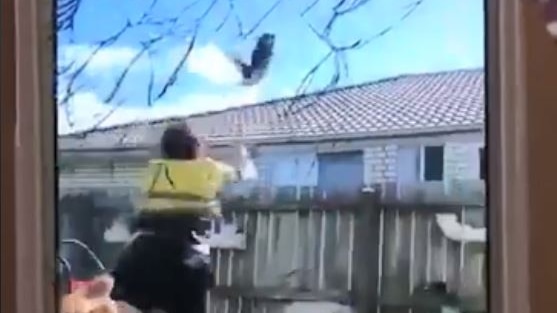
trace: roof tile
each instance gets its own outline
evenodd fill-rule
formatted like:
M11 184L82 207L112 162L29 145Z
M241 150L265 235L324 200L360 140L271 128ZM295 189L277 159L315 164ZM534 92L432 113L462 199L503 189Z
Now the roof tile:
M482 127L484 120L484 75L482 69L475 69L426 74L407 75L298 97L281 99L214 112L193 115L183 118L173 118L120 125L60 137L60 149L83 148L110 148L141 145L150 145L157 142L168 123L185 120L196 133L209 138L225 140L241 136L248 139L264 139L315 136L365 134L372 136L379 132L393 134L411 131L416 133L433 128L448 129L452 127L474 126Z

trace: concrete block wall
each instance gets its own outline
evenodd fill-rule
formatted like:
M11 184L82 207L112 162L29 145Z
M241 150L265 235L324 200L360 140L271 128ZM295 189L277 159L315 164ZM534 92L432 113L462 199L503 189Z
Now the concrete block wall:
M445 179L454 180L474 180L479 179L479 168L478 149L483 145L480 143L446 143L444 153L444 175ZM370 184L390 182L396 182L397 174L397 154L398 146L395 144L387 145L375 146L364 149L365 174L364 179L366 184Z
M116 189L140 189L143 180L143 176L145 169L145 164L141 163L124 163L106 164L78 164L69 169L62 169L59 174L59 186L62 192L73 189L103 189L109 191Z
M464 201L468 203L485 203L485 184L479 178L480 171L479 148L484 145L481 143L449 143L445 146L444 169L445 173L444 192L452 199Z
M484 145L480 143L446 143L444 151L444 175L447 180L472 180L479 179L479 148Z
M397 154L399 146L395 144L373 146L364 149L364 182L367 186L380 184L386 197L425 197L424 200L455 200L463 198L467 201L471 198L479 198L475 202L482 202L484 197L485 189L479 178L479 148L484 145L480 143L452 143L445 143L444 158L444 181L422 182L421 177L415 182L403 182L404 186L399 186L397 174ZM416 143L416 149L420 149L420 145Z
M364 149L364 184L367 185L391 183L396 182L397 172L397 154L398 146L392 144L390 145L385 145L375 146Z

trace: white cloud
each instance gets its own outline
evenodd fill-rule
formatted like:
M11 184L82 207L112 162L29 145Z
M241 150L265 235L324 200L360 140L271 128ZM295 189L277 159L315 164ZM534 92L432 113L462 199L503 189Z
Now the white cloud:
M208 44L194 49L186 63L186 70L202 77L215 84L228 86L224 87L225 91L197 92L193 89L176 100L159 102L150 107L143 105L126 104L114 110L113 104L105 104L93 89L87 88L74 94L68 105L69 112L59 106L58 113L58 134L88 129L94 126L107 126L140 120L186 115L207 111L219 110L231 107L255 103L260 100L259 95L259 86L248 87L240 86L233 86L242 78L231 60L215 44ZM128 64L138 51L134 48L121 46L104 48L96 54L89 64L86 70L95 78L94 83L106 82L105 77L113 75L115 70L121 69ZM82 64L93 50L95 46L85 45L69 45L59 48L59 61L62 66L66 65L75 60L77 65ZM156 59L158 71L172 70L184 51L183 47L177 47L165 51ZM60 77L58 83L59 91L64 94L65 77ZM139 71L145 68L139 63ZM104 120L101 124L97 125L100 120ZM144 65L148 64L146 59Z
M217 46L212 43L194 49L191 53L186 63L187 69L190 72L199 75L216 84L238 84L241 80L241 75L231 59Z
M58 134L65 134L70 132L88 129L95 126L107 126L147 119L154 119L175 116L183 116L206 111L220 110L222 109L255 103L259 101L259 90L256 86L222 93L195 93L187 94L172 103L164 103L156 104L151 107L125 105L114 109L114 106L103 103L95 93L91 92L83 92L75 94L69 106L70 110L70 119L73 124L72 128L68 123L68 117L64 109L60 107L58 109ZM100 125L96 125L102 120L104 120Z
M90 61L85 70L92 74L95 74L113 70L118 68L125 67L138 52L136 48L124 46L105 47L98 51ZM92 45L82 44L62 45L58 51L58 62L62 67L67 66L74 62L74 66L78 66L82 64L91 56L96 47Z
M213 43L206 44L208 45L197 46L193 49L186 62L185 68L189 73L200 76L212 83L219 85L232 85L239 84L242 78L241 74L230 57L221 49ZM128 46L109 46L102 49L95 53L85 69L88 74L95 75L109 75L114 73L114 71L126 67L129 63L139 52L139 48ZM93 53L96 48L94 45L82 44L69 44L59 47L58 52L58 62L62 68L71 65L75 68L83 64ZM181 45L156 53L155 61L157 69L156 72L165 77L172 72L185 53L186 47ZM150 60L143 56L134 66L134 71L148 68Z

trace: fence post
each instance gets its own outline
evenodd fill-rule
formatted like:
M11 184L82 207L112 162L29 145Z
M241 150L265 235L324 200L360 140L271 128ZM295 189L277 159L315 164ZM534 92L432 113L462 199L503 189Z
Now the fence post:
M362 196L361 207L357 210L355 220L354 253L353 288L354 302L356 313L368 313L375 312L379 302L378 287L378 283L379 275L378 271L379 265L379 237L380 211L381 209L378 192L365 192Z

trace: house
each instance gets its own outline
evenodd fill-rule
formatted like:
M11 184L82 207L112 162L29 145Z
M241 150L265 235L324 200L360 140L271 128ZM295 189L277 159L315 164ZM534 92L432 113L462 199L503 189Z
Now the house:
M213 154L226 160L231 144L240 141L248 146L254 157L260 176L257 185L285 194L330 196L338 193L347 194L359 193L365 186L380 186L383 196L412 201L461 201L483 203L485 198L483 149L484 143L484 69L471 69L425 74L407 75L291 98L279 99L257 104L177 118L172 118L120 125L59 137L60 195L95 191L108 194L108 198L125 197L137 192L145 162L156 153L157 143L166 125L178 121L186 121L197 134L207 138Z

